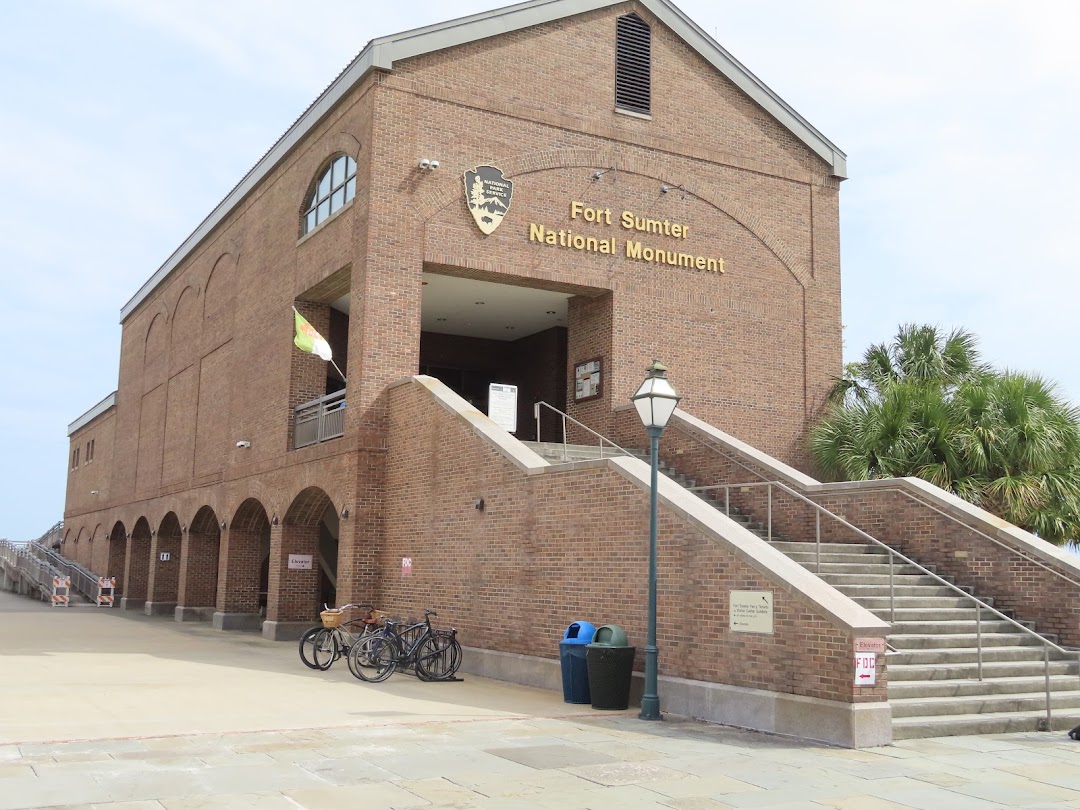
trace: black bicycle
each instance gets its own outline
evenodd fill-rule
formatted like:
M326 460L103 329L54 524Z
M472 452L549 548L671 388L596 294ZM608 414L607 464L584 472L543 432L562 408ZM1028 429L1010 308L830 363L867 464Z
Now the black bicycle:
M299 642L299 654L302 661L308 667L322 671L328 670L336 660L348 654L349 650L360 640L374 632L379 620L372 605L360 605L348 604L338 608L332 609L325 605L320 615L322 624L312 628L304 633ZM359 618L344 620L348 609L366 610L367 614Z
M350 648L347 659L350 670L356 677L367 682L376 683L384 681L398 669L414 671L419 679L429 681L452 680L461 664L462 650L454 629L436 629L431 626L430 617L438 615L434 610L424 610L424 620L402 627L400 622L387 618L382 629L362 639Z

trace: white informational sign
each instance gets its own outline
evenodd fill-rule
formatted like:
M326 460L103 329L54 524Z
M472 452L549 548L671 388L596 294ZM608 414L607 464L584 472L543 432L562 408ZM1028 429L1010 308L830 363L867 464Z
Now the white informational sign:
M161 562L168 562L171 558L171 552L160 552L159 558Z
M859 653L855 655L855 671L854 686L874 686L876 683L876 653Z
M290 554L288 558L288 569L293 570L312 570L313 566L313 555L309 554Z
M401 571L403 576L411 575L412 571L413 562L411 557L402 557Z
M514 385L491 383L489 387L489 394L488 403L489 411L488 416L501 427L511 433L516 432L517 424L517 409L518 387Z
M773 634L773 592L757 591L731 591L729 595L729 621L730 630L738 632Z

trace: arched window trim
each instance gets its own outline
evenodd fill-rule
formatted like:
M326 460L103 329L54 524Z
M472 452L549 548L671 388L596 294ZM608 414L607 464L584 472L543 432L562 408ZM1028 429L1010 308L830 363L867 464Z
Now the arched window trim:
M355 197L357 168L355 160L351 156L342 153L334 156L325 166L313 184L306 200L301 217L301 236L310 233Z

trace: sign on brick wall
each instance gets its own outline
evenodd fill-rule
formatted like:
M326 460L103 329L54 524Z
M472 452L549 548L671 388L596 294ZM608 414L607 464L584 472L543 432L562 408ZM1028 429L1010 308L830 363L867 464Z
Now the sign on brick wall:
M876 683L876 653L861 653L855 655L855 671L854 684L857 686L874 686Z
M293 570L312 570L313 566L313 555L309 554L305 555L301 554L290 554L288 558L288 569Z
M731 591L729 597L729 626L732 631L739 632L773 634L773 592L757 591Z

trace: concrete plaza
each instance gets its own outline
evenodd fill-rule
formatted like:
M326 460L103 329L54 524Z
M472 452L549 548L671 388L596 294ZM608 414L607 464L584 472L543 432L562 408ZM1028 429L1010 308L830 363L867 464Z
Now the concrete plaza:
M1080 808L1080 745L1058 732L908 741L858 752L681 720L647 724L632 712L598 712L562 703L560 695L467 676L462 683L426 684L400 674L381 686L358 683L340 662L325 674L303 668L293 645L118 611L87 608L56 609L0 592L0 809L33 807L196 808L571 808L784 808L965 810L969 808Z

